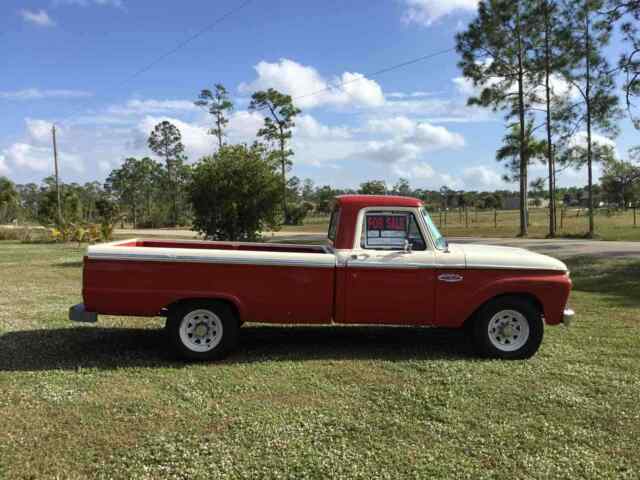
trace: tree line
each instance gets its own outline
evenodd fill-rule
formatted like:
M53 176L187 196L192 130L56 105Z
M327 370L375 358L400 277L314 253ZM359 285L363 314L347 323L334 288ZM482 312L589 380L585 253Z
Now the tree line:
M549 235L554 237L556 230L556 173L563 168L586 168L588 180L589 237L595 234L594 215L595 206L593 168L594 162L606 162L607 185L628 183L635 167L632 162L615 160L610 142L597 141L601 137L612 139L619 133L618 121L623 113L616 81L621 78L627 111L638 129L640 125L634 115L633 100L640 92L640 63L638 56L640 45L637 22L640 18L640 0L484 0L479 2L477 17L456 38L456 47L460 57L459 65L465 78L473 84L477 93L469 98L468 103L504 112L508 128L496 157L507 164L507 179L519 183L520 201L520 236L526 236L528 227L527 198L530 187L528 169L533 162L544 162L549 168L545 179L550 211ZM626 48L615 65L610 65L605 53L617 28Z

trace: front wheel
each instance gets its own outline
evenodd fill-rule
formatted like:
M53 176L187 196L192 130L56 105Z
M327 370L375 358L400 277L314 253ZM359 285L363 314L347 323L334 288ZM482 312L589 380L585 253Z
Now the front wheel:
M506 297L494 300L483 307L479 313L473 325L473 340L477 351L486 357L506 359L528 359L536 353L542 341L544 327L541 313L531 302L526 299L515 297Z
M181 357L190 360L210 360L223 358L237 343L240 323L226 303L211 301L191 301L177 306L169 312L166 329L172 349Z

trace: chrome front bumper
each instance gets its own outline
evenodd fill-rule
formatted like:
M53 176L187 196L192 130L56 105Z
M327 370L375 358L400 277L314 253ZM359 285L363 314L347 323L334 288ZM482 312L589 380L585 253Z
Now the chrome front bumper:
M68 316L70 320L75 322L90 323L96 323L97 321L98 314L94 312L90 312L86 311L84 304L78 304L70 307Z
M565 326L569 327L572 324L573 320L574 315L575 317L575 312L571 309L566 307L563 313L562 322Z

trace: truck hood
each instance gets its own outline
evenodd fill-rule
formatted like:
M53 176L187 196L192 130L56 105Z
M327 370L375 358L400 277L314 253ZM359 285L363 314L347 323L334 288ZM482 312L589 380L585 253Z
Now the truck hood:
M488 245L472 244L450 244L449 248L452 253L463 256L466 268L532 269L539 270L567 271L567 267L562 261L546 255L540 254L521 248Z

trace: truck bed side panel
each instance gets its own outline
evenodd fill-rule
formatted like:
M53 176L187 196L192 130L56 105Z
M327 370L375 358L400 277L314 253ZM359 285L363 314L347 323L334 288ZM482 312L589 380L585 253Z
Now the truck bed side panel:
M179 300L198 298L213 298L229 300L236 305L243 321L274 323L330 323L333 313L334 282L335 268L323 268L288 266L245 265L170 261L163 262L85 258L83 289L84 302L88 311L112 315L157 316L162 309Z

